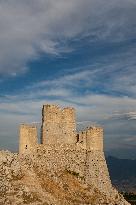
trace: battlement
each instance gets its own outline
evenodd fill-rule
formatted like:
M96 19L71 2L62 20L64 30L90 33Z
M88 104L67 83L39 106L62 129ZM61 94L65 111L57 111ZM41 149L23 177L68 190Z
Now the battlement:
M36 125L32 124L21 124L20 127L26 129L31 129L36 128Z
M98 127L94 126L89 127L88 129L96 131L102 131L104 129L102 127L96 126Z
M72 107L66 107L61 110L63 111L68 111L70 113L71 111L71 113L76 110Z

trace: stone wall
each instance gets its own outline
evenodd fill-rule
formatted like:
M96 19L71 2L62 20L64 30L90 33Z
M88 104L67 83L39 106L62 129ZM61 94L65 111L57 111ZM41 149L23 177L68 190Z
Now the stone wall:
M88 151L80 146L80 144L74 144L76 145L68 144L61 144L57 145L53 144L55 145L41 145L36 148L34 153L33 154L34 159L38 161L41 168L45 166L46 164L46 167L49 171L51 173L58 172L62 173L60 172L66 171L75 175L82 181L82 180L89 184L92 184L97 187L103 192L107 192L107 191L111 190L112 185L111 184L107 167L103 152L99 151Z
M20 148L19 150L20 154L25 153L31 155L34 160L38 161L37 163L41 169L46 166L49 172L61 171L59 172L65 171L69 172L75 175L82 180L89 184L93 184L92 183L102 191L106 192L111 189L111 184L107 167L103 151L103 129L100 127L91 127L76 134L75 110L72 108L66 108L62 109L58 106L54 105L44 105L42 111L42 143L38 145L37 136L37 131L36 126L30 125L21 125L20 130Z
M103 129L100 127L91 127L89 128L85 129L87 130L82 131L77 134L77 138L78 144L79 142L82 146L84 148L88 150L94 150L103 151Z
M41 138L41 144L73 144L80 143L83 149L92 150L96 150L103 151L103 129L100 127L91 127L78 133L76 133L75 111L75 109L73 108L66 108L62 109L58 106L54 105L44 105L42 111L42 117ZM32 125L22 125L20 129L20 152L22 149L23 153L22 147L26 150L30 147L26 144L30 144L32 146L36 144L37 142L37 138L36 140L37 134L36 127ZM26 148L23 147L26 146Z
M67 143L75 143L76 141L76 131L75 114L75 110L72 108L66 108L62 109L58 106L54 105L45 105L43 106L42 115L42 144L48 144Z
M92 185L98 189L105 194L111 195L113 194L113 190L108 171L107 166L104 155L103 148L103 129L100 127L91 127L76 134L75 111L73 108L66 108L62 109L58 106L54 105L44 105L42 112L42 131L41 144L38 144L37 130L36 126L30 125L20 125L20 137L19 152L22 159L23 154L33 161L37 169L42 172L46 168L48 173L53 177L55 172L58 175L67 172L77 177L84 184Z
M30 150L32 151L38 143L37 128L36 126L32 125L27 125L23 124L21 125L20 126L20 132L19 147L19 153L29 152Z

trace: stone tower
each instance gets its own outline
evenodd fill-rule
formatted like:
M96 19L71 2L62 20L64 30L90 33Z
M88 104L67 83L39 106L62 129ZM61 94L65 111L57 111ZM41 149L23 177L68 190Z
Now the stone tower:
M86 146L87 150L92 150L103 151L103 128L99 127L91 127L87 130L86 139L86 144L87 144Z
M76 129L75 114L75 109L73 108L64 108L62 111L62 119L61 124L63 132L62 135L64 142L69 143L67 144L76 143Z
M19 153L21 154L26 152L26 151L28 152L33 149L34 149L35 145L39 144L38 143L37 128L37 127L33 125L23 124L21 125L20 126L20 132L19 147Z
M77 135L77 142L79 142L82 146L84 148L91 151L103 151L103 129L100 127L93 127L95 126L88 128L85 130L84 131L80 131Z
M67 144L76 143L76 129L75 116L75 112L74 108L66 108L62 109L58 106L54 105L44 105L42 111L42 135L41 140L42 144Z

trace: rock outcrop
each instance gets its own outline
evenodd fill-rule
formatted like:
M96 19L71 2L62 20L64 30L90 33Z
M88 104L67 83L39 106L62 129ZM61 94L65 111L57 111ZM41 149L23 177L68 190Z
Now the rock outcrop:
M88 183L84 181L84 177L79 175L81 174L67 169L50 169L45 162L44 153L43 151L37 151L37 153L28 155L27 154L21 155L7 151L1 151L0 154L0 205L22 205L26 204L37 205L87 205L129 205L120 194L112 187L112 192L108 193L104 192L97 187L93 181Z

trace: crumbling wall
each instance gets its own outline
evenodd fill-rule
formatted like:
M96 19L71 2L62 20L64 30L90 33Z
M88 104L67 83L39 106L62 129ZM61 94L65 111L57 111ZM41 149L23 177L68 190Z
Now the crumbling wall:
M75 110L72 108L66 108L62 109L58 106L54 105L45 105L43 106L42 115L42 144L49 144L74 143L76 142L76 135Z
M63 143L69 144L76 143L76 129L75 114L75 110L74 108L70 108L68 107L69 108L64 108L62 111L62 118L61 123L62 131L63 133L62 132Z
M86 160L86 164L85 168L86 170L85 174L86 182L89 184L94 183L92 184L96 184L97 188L98 186L100 190L104 192L110 192L112 186L108 170L104 154L104 152L96 150L89 150L91 151L87 151Z
M37 140L37 131L36 126L28 125L20 125L20 146L19 153L32 153L32 157L38 162L40 169L44 166L51 172L60 171L60 172L65 171L75 175L82 180L89 184L93 184L101 190L106 192L111 189L111 184L107 167L103 151L103 129L100 127L91 127L76 134L75 112L74 108L66 108L62 109L58 106L54 105L44 105L42 111L42 144L38 145Z
M59 145L55 144L53 145L42 145L38 146L35 150L35 155L34 153L35 160L38 160L39 166L42 168L44 165L48 169L50 173L67 171L68 172L74 175L88 184L92 184L97 187L103 192L106 192L110 190L112 186L111 183L104 155L104 153L100 151L88 151L80 146L80 144L65 144Z
M82 147L88 150L94 150L103 151L103 129L100 127L90 127L83 131L80 131L77 135L78 142L82 145Z
M19 146L19 153L21 154L23 153L32 151L38 143L37 128L37 127L33 125L23 124L21 125L20 126L20 131Z
M59 135L61 138L61 134L62 130L60 128L61 113L61 109L58 106L54 105L44 105L42 111L42 144L56 144L59 140Z

